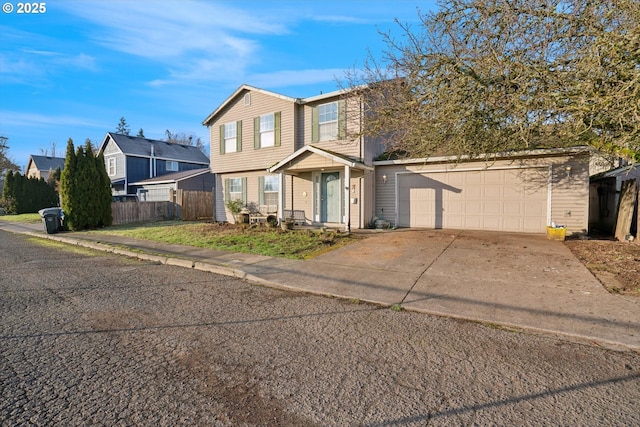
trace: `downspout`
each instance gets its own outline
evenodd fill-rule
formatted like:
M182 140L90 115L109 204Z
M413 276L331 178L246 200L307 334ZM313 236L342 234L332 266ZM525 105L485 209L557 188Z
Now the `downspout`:
M350 232L350 218L351 214L350 193L350 169L349 165L345 165L344 175L344 196L345 210L344 208L345 216L345 232L348 233Z
M151 145L150 154L150 171L149 178L153 178L154 176L154 149L153 145Z

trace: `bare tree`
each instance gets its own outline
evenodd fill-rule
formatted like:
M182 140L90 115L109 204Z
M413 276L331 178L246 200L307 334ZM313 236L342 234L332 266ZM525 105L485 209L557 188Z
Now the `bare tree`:
M172 133L168 128L165 132L166 138L165 140L168 142L186 145L195 146L204 152L205 145L200 137L194 138L193 134L188 134L184 132L178 133Z
M370 54L363 70L346 75L346 86L363 94L368 113L363 132L385 138L389 149L405 156L429 156L435 153L477 156L481 154L528 148L588 145L633 161L640 161L640 3L634 0L603 0L598 2L578 0L443 0L438 11L419 15L421 24L415 29L399 22L400 39L390 32L381 34L387 47L379 63Z

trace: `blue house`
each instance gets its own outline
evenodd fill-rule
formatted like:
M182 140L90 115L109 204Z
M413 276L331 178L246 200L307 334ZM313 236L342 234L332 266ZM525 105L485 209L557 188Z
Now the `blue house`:
M209 168L209 159L198 147L131 136L108 132L99 148L99 152L104 156L105 168L110 179L113 195L136 194L137 186L132 184L143 180L173 173L205 168Z

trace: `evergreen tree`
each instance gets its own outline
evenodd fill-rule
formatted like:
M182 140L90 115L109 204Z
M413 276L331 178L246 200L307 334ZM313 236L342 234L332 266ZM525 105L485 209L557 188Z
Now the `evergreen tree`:
M116 133L126 135L128 136L130 133L130 128L126 121L125 117L121 117L119 122L116 128Z
M15 175L12 170L8 170L6 174L5 179L2 195L2 207L9 213L16 213L15 200Z
M95 157L91 140L87 140L85 146L79 146L75 152L71 138L67 147L67 155L60 185L63 208L65 212L66 222L71 229L76 230L107 226L112 224L110 181L107 174L102 156Z
M138 132L137 137L141 138L145 138L145 136L142 128L140 128Z
M97 176L96 182L99 184L96 192L97 204L99 213L97 225L99 227L108 226L112 224L113 220L113 216L111 208L112 201L111 182L106 170L103 155L101 152L99 155L93 157Z
M81 206L77 203L75 179L77 175L76 170L77 162L73 144L73 140L69 138L67 145L65 161L65 167L61 174L60 187L60 195L62 203L62 207L65 213L65 223L72 229L76 229L76 206Z

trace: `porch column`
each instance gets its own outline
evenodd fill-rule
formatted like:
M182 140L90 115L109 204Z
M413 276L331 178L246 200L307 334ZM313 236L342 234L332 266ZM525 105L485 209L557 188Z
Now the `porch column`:
M344 220L345 224L345 232L350 233L350 212L351 208L350 197L350 167L347 165L345 165L344 178L344 196L345 210L344 208L345 216Z
M278 208L277 206L279 224L283 224L284 214L283 210L285 203L285 194L284 190L285 182L285 178L284 171L280 171L278 174Z

